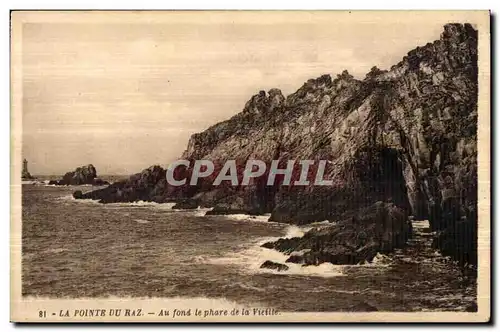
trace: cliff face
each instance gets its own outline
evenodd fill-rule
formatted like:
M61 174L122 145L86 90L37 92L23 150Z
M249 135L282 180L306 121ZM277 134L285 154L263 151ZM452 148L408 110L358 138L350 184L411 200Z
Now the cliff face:
M346 71L333 78L329 75L309 80L294 93L285 98L280 90L261 91L247 102L242 112L191 137L182 159L208 159L220 164L232 158L243 164L247 159L274 160L329 160L324 179L333 179L333 186L321 187L265 186L265 181L256 178L248 187L214 187L202 181L194 188L171 188L161 179L156 178L144 188L136 190L133 179L98 192L89 193L84 197L111 201L122 200L115 194L124 188L133 193L129 197L160 201L189 199L203 206L213 206L215 213L245 212L250 213L272 213L271 220L290 223L303 223L344 218L378 202L387 202L419 218L429 219L433 230L476 229L477 213L477 32L468 24L447 24L439 40L411 51L397 64L384 72L374 67L363 80L356 79ZM439 248L452 247L461 240L447 237L436 244ZM475 246L472 234L466 235L473 251Z
M332 161L327 177L334 180L335 186L327 190L330 196L332 192L348 190L343 195L358 195L361 189L366 193L361 199L369 203L380 198L396 200L401 205L407 204L400 196L406 196L412 212L418 218L430 217L433 227L443 221L441 215L445 206L456 203L463 208L463 216L474 212L476 201L476 170L477 86L477 32L469 25L447 24L440 39L411 51L403 60L388 71L381 71L374 67L364 80L357 80L345 72L333 79L327 75L308 81L296 92L285 99L279 90L261 92L250 99L242 113L199 134L193 135L183 156L187 159L207 159L216 161L258 159L269 161L273 159L326 159ZM321 189L312 187L305 190L309 195ZM278 188L278 196L290 188ZM295 213L289 213L286 219L293 220ZM274 211L274 217L281 219L281 215Z

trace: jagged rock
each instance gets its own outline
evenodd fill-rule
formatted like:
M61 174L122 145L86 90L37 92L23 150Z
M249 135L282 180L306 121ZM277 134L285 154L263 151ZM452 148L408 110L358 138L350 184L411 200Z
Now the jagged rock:
M53 180L49 181L49 185L78 185L89 184L98 186L110 184L107 182L97 178L97 173L95 167L91 164L79 167L74 170L76 171L68 172L66 173L61 180Z
M156 165L148 168L139 173L132 175L128 180L116 182L105 188L93 191L83 194L82 199L91 199L98 200L102 203L127 202L140 201L138 200L163 202L163 197L158 197L158 193L155 189L165 178L165 170L161 167Z
M195 209L199 207L199 203L195 200L188 199L176 203L172 208L173 209Z
M78 190L74 192L72 196L73 196L73 198L77 199L81 199L83 196L83 194L81 190Z
M92 184L97 175L95 167L91 164L85 166L78 167L75 171L66 173L60 182L60 184L75 185L88 184Z
M305 260L303 256L299 255L292 255L284 262L288 263L303 264L305 263ZM273 247L272 244L268 244L269 247Z
M260 266L260 268L271 269L279 271L286 271L290 268L287 265L274 262L267 260Z
M391 203L378 202L373 205L359 211L357 215L341 221L335 224L311 230L302 237L288 238L266 243L261 246L268 248L273 248L286 254L307 249L310 250L302 255L294 254L285 262L300 263L307 265L317 265L327 262L340 265L349 264L355 264L366 261L371 261L378 253L385 253L404 246L408 238L408 218L404 210Z

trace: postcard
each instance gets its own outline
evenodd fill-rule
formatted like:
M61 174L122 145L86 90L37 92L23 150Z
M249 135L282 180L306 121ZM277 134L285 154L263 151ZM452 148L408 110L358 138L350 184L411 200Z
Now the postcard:
M490 315L490 13L486 11L11 11L11 322L488 322Z

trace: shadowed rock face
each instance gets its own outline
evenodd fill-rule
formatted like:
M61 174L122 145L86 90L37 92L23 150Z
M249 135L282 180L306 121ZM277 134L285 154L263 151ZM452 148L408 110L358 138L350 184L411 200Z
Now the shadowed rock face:
M128 180L116 182L103 189L92 191L81 195L81 199L89 199L100 200L101 203L128 202L141 201L139 200L148 201L163 202L164 200L162 195L166 179L165 170L159 166L151 166L151 167L131 176ZM156 190L160 187L161 193Z
M378 202L371 206L360 210L356 215L328 226L312 229L303 236L287 239L280 239L274 242L268 242L262 245L264 248L275 249L286 254L305 251L305 254L292 254L286 262L307 265L316 265L326 262L337 264L357 264L361 262L370 261L379 253L388 253L394 249L403 247L408 239L408 219L405 211L391 203Z
M329 75L309 80L294 93L285 98L279 90L261 91L249 99L242 112L191 137L182 159L209 159L221 165L228 159L237 160L241 166L249 159L259 159L268 163L272 160L329 160L324 178L333 180L333 185L328 187L308 186L303 187L281 186L279 178L274 186L265 186L266 174L254 180L247 187L212 186L209 179L200 181L197 186L171 187L166 184L163 169L148 169L124 182L81 196L106 202L139 200L165 201L194 200L193 205L214 207L212 213L272 213L271 220L299 224L325 220L345 220L378 202L389 203L419 219L429 219L433 230L441 232L435 245L454 256L465 256L467 261L475 263L476 252L471 233L462 234L460 230L477 229L477 32L468 24L447 24L439 40L410 51L402 60L388 70L372 69L363 80L356 79L346 71L333 78ZM188 178L190 170L181 170ZM466 242L472 245L453 245Z
M91 164L79 167L74 170L76 171L68 172L66 173L61 180L53 180L49 182L49 184L60 185L81 185L85 184L100 185L106 185L110 183L97 178L97 173L95 167Z
M267 260L260 266L260 268L265 269L270 269L280 271L286 271L290 268L287 265L274 262Z

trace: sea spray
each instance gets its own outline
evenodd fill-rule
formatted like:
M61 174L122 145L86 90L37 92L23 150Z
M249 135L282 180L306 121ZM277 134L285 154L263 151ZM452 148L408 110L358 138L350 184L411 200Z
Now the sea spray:
M253 241L242 246L241 250L227 255L223 257L203 257L203 261L213 264L230 265L236 266L245 273L254 274L262 274L266 273L290 275L318 276L323 277L337 277L343 275L343 267L329 263L324 263L317 266L303 266L299 264L286 264L290 268L285 271L279 271L259 268L264 261L270 261L284 264L289 257L281 252L274 250L261 247L266 242L278 240L281 237L265 237ZM315 227L302 227L294 225L290 225L283 229L285 238L302 237L307 231Z

